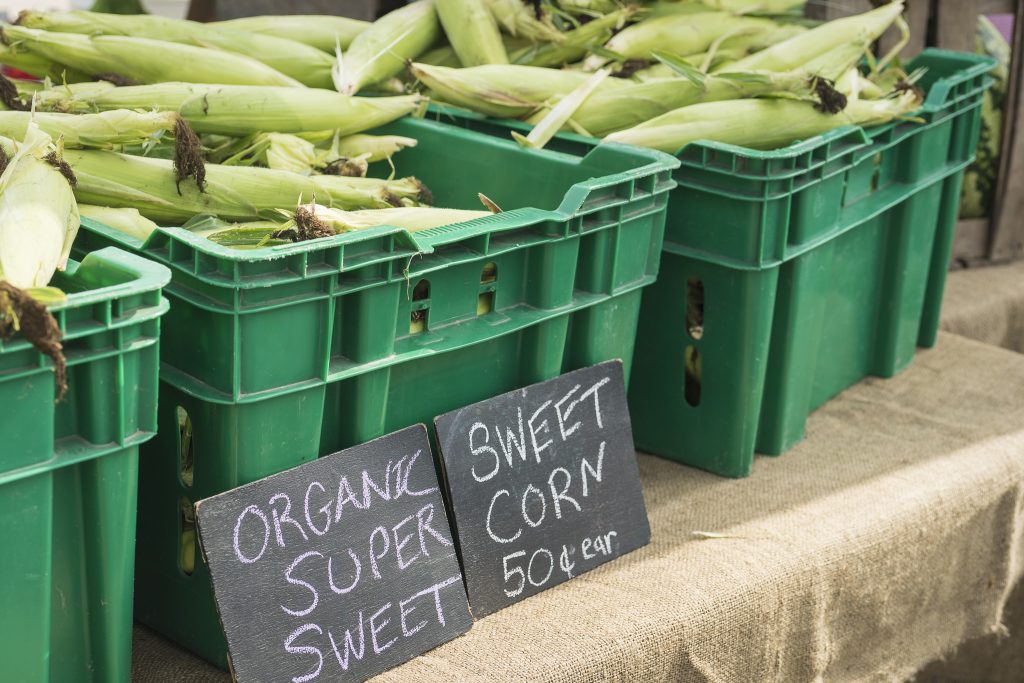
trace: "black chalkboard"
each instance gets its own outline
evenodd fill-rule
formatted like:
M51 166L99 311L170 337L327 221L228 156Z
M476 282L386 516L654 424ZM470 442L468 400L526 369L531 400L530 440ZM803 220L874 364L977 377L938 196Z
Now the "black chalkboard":
M487 400L438 417L435 421L470 606L477 619L560 583L646 544L651 536L640 484L620 361L609 361Z
M198 527L236 679L241 683L365 680L468 631L472 620L426 432L421 424L204 500L196 505Z

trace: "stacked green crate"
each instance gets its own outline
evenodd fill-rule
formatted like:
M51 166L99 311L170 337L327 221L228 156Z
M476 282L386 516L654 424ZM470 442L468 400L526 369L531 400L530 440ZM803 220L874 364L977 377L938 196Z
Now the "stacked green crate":
M382 227L309 242L244 251L231 250L177 228L159 229L144 244L86 220L78 245L87 250L114 243L170 266L173 276L166 293L172 304L162 339L159 436L142 451L137 617L203 656L225 665L225 646L215 612L206 567L196 553L192 507L195 501L417 422L431 423L435 415L611 357L631 360L642 289L655 279L675 158L660 153L620 146L597 149L585 156L522 149L512 141L482 136L431 121L406 119L379 131L417 138L418 145L395 158L401 171L427 182L438 206L472 208L480 191L508 211L471 222L413 233Z
M645 290L629 394L635 439L641 449L728 476L748 475L755 452L778 455L802 438L806 417L816 407L866 375L891 376L909 364L916 346L933 346L959 203L959 185L977 144L981 102L993 61L983 57L929 49L907 64L908 71L927 69L921 83L927 98L915 121L902 121L869 129L846 127L768 153L710 142L691 143L678 153L677 186L670 199L658 283ZM446 108L434 114L439 121L500 137L527 127ZM594 139L567 134L556 137L549 146L568 154L586 154L597 145Z
M0 443L0 542L5 550L0 566L0 601L7 617L0 626L0 652L4 681L127 681L130 675L138 449L156 430L159 324L168 304L160 295L171 274L165 267L114 249L103 249L67 266L51 283L69 294L65 302L50 308L60 326L68 368L68 395L57 404L51 362L20 337L0 343Z

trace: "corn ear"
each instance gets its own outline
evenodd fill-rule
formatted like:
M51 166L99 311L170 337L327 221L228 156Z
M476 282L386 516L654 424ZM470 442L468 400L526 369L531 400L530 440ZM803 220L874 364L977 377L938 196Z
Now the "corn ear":
M495 18L488 7L485 0L435 0L435 8L446 35L461 63L467 67L489 64L508 64L508 59Z
M54 148L51 137L31 123L25 133L23 142L17 143L7 138L0 140L7 166L0 175L0 279L22 289L47 286L55 271L65 267L79 224L79 214L70 181L59 168L59 151Z
M782 99L746 99L698 104L672 111L635 127L608 135L605 140L648 147L675 154L692 141L707 140L759 149L774 149L847 125L871 126L887 122L913 111L921 103L916 94L908 91L893 99L875 100L850 100L845 109L836 114L822 113L810 102Z
M346 209L389 207L399 202L386 186L357 188L346 182L353 179L328 176L302 176L294 173L261 168L206 165L206 192L200 192L194 183L181 183L179 190L171 161L92 150L67 150L65 157L79 179L74 192L79 201L100 206L137 208L142 215L159 223L179 224L198 214L213 214L229 220L252 220L276 214L276 209L295 206L303 197L315 197L326 204ZM405 184L400 190L409 190Z
M91 76L111 75L139 83L155 83L167 81L182 81L203 83L269 85L301 87L301 83L251 58L217 49L125 36L88 36L70 33L54 33L17 26L3 26L2 42L61 64L69 65Z
M846 44L868 44L874 42L890 26L896 21L903 9L903 0L895 0L891 3L865 13L830 21L751 55L743 59L717 69L733 71L785 71L804 67L806 62Z
M49 78L57 82L75 82L88 80L88 76L74 68L68 67L19 47L0 44L0 63L38 78Z
M286 133L338 130L340 135L349 135L386 124L414 111L423 105L423 97L416 95L393 97L351 97L329 90L250 86L222 86L182 83L161 83L156 85L107 88L56 88L37 95L37 107L74 113L115 109L149 109L177 111L197 132L239 136L266 131Z
M415 63L409 66L411 74L425 85L442 101L495 117L516 118L528 116L549 99L569 93L587 80L587 73L518 65L488 65L459 69L432 66ZM606 79L600 88L625 87L627 83L619 79Z
M81 216L103 224L141 241L145 241L157 228L157 224L141 215L137 209L131 208L115 208L79 203L78 207Z
M653 50L663 50L685 55L706 51L723 34L735 35L747 32L767 32L779 27L775 22L766 19L739 17L719 11L685 15L671 15L644 20L625 28L604 44L604 49L616 53L626 59L649 59ZM594 54L584 62L584 68L594 70L607 62L607 58Z
M342 158L351 158L365 156L366 160L370 163L388 159L401 150L410 147L415 147L417 142L414 138L392 135L377 136L379 135L356 134L339 139L336 146L332 146L332 153Z
M406 61L414 59L432 45L440 35L440 29L432 0L419 0L382 16L355 39L348 50L339 57L334 79L335 87L343 94L354 95L367 85L381 82L403 71Z
M25 10L18 16L17 25L54 32L90 35L104 35L125 36L216 48L250 57L310 87L331 87L331 69L334 61L331 56L313 47L273 35L254 35L248 32L191 21L144 14L134 15L108 14L77 10L60 12Z
M209 25L265 35L276 36L303 43L333 55L337 44L343 49L348 48L354 38L370 26L370 22L333 15L300 15L264 15L213 22Z
M563 34L551 24L548 17L538 18L532 8L528 8L521 0L485 0L499 27L511 36L521 37L534 41L561 42L564 38Z
M551 67L564 65L578 60L585 56L591 47L602 44L611 37L612 31L621 27L638 12L637 6L628 6L624 8L595 19L564 33L561 41L556 43L551 42L532 44L509 53L509 61L514 64Z
M62 138L65 148L79 148L88 147L105 148L125 144L140 144L158 139L166 131L173 132L180 118L175 112L140 112L125 110L113 110L107 112L80 115L40 112L33 113L25 111L0 111L0 135L19 140L24 139L30 126L33 122L43 131L54 138Z
M413 232L474 220L492 215L491 211L453 209L430 207L404 207L370 210L344 211L316 204L303 207L312 218L326 226L336 233L340 233L380 226L396 227ZM285 224L284 229L294 228L296 221L301 219L293 214L292 220Z

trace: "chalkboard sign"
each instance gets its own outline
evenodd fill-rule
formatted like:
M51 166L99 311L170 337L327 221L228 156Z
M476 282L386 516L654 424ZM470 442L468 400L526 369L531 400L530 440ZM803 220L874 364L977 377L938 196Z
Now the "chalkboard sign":
M651 537L639 479L620 361L610 361L477 403L435 419L469 600L474 617L482 617L569 579L646 544Z
M236 679L241 683L364 680L468 631L472 620L426 432L421 424L204 500L196 505L198 527Z

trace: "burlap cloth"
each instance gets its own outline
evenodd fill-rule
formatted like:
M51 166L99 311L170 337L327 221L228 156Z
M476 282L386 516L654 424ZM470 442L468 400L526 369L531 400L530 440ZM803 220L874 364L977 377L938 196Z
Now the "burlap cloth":
M974 268L951 272L948 277L942 317L942 329L983 342L1024 353L1024 260L1014 264L1001 266Z
M639 458L652 532L650 545L584 576L479 621L468 634L379 677L387 681L589 681L593 680L738 682L769 681L904 681L933 659L976 637L1002 632L1006 600L1024 569L1024 356L948 334L943 334L936 349L919 353L911 368L892 380L867 379L818 410L808 422L806 439L780 458L759 458L750 479L728 480L642 454ZM224 677L142 630L136 644L136 677L142 681L221 681Z

